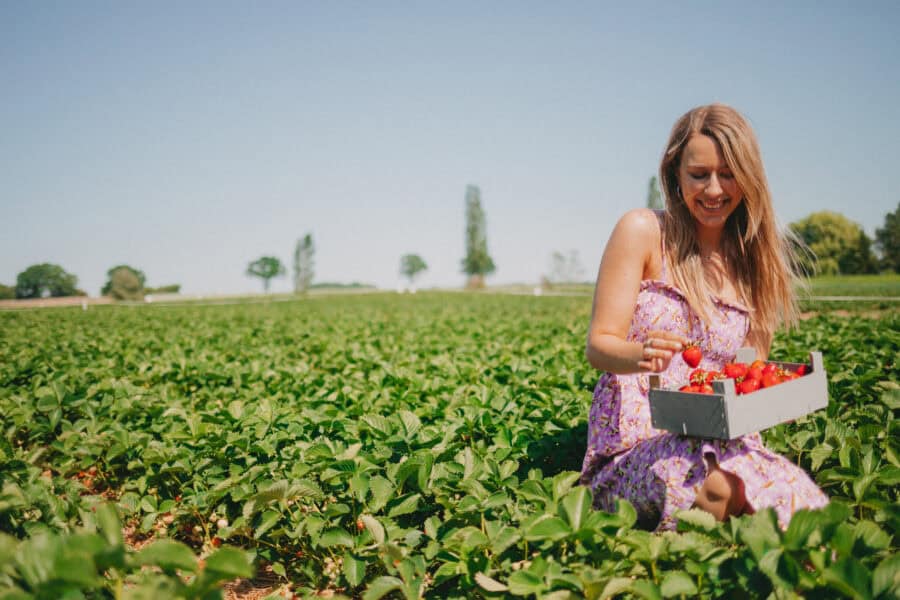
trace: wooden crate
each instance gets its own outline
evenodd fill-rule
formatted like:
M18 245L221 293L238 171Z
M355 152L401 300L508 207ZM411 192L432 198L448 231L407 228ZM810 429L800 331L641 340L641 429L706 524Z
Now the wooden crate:
M743 395L736 394L734 379L712 381L714 394L689 393L660 388L658 376L651 377L649 396L652 426L656 428L694 437L724 439L732 439L796 419L827 406L828 394L826 374L821 353L813 351L807 364L808 372L799 378ZM801 363L770 361L788 370L796 371ZM749 349L741 349L736 360L740 362L753 362L746 359Z

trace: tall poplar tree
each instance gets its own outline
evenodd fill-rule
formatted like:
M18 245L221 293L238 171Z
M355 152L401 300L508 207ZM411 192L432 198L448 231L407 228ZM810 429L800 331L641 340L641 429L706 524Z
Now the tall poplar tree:
M647 208L654 209L660 209L664 208L659 187L657 177L653 175L648 182L647 203Z
M481 205L480 190L477 186L469 185L466 190L466 222L465 239L466 255L462 261L462 271L469 276L467 287L474 288L484 287L484 277L495 271L495 265L488 252L486 238L486 223L484 210Z
M315 251L313 239L311 233L307 233L304 237L298 240L295 248L293 264L293 281L295 293L304 293L310 288L314 273L314 253Z

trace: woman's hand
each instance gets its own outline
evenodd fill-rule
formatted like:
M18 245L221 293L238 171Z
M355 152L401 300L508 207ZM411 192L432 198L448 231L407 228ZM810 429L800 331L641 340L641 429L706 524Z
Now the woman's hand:
M638 365L642 370L658 373L666 370L675 354L682 351L689 341L681 335L665 331L650 331L642 345L643 351Z

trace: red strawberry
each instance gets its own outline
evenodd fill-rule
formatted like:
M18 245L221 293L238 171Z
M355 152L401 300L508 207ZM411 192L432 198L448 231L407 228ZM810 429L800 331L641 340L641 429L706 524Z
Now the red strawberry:
M781 383L781 380L776 373L772 372L767 373L763 373L760 383L763 388L768 388Z
M695 345L690 345L682 351L682 357L685 363L692 368L696 367L700 364L702 357L702 351Z
M760 380L747 378L738 385L737 388L739 394L748 394L757 391L760 387Z
M707 381L707 373L704 369L698 368L691 372L689 377L689 381L694 384L698 384L703 383Z
M712 386L707 383L705 383L699 386L698 387L698 393L705 394L713 394L714 390Z
M772 363L767 363L762 369L762 375L772 374L776 374L779 368L776 364Z
M696 385L689 384L683 386L679 388L679 391L689 393L697 393L698 391L698 386Z
M802 364L797 367L796 372L797 375L801 376L805 375L808 371L808 365L804 364Z
M754 380L758 382L762 379L762 369L756 366L751 366L748 370L744 377L744 380Z
M749 368L746 363L731 363L724 365L723 370L725 377L732 379L739 379L745 376Z

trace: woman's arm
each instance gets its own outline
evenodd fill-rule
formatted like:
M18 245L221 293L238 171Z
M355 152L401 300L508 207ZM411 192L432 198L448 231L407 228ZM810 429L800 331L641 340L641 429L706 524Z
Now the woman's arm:
M606 246L600 266L594 295L591 320L587 339L586 358L594 368L619 374L649 371L661 371L666 368L674 352L679 352L685 339L665 332L652 332L652 348L640 342L626 340L634 312L641 281L647 274L651 264L659 264L660 231L656 215L648 209L638 209L627 212L617 223Z

